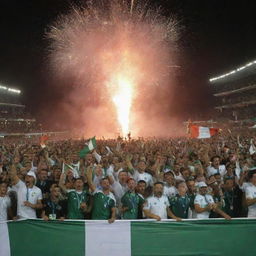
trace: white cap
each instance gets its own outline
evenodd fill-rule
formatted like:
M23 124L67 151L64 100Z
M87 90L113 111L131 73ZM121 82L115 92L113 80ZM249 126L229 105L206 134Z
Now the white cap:
M205 187L207 187L207 184L206 183L202 181L203 182L198 182L197 186L200 188Z
M36 183L36 176L34 172L33 171L29 171L26 175L34 177Z
M166 168L162 171L165 173L171 172L173 171L169 168Z

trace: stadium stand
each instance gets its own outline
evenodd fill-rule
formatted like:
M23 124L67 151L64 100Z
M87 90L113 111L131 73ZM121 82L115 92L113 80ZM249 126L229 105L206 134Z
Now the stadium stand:
M227 121L244 122L250 122L254 120L256 111L256 61L249 62L245 65L220 76L212 78L209 81L212 88L215 99L215 109L217 113L217 118L219 118Z
M26 106L21 103L21 91L19 90L0 85L0 134L7 133L23 133L27 132L40 131L40 127L34 118L32 118L30 114L26 111Z

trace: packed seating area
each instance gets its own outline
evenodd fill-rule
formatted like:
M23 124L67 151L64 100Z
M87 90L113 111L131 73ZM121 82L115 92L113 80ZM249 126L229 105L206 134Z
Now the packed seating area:
M25 218L41 218L45 220L60 219L107 219L110 223L118 219L134 219L151 218L159 220L168 218L172 218L178 221L188 218L216 218L223 217L227 219L239 217L256 217L256 148L254 144L256 132L251 128L238 131L224 131L208 139L193 139L185 137L172 139L142 138L121 138L105 140L94 138L87 140L58 140L52 141L42 136L40 144L24 139L16 141L3 140L1 144L0 193L0 199L6 203L1 204L0 215L1 220Z

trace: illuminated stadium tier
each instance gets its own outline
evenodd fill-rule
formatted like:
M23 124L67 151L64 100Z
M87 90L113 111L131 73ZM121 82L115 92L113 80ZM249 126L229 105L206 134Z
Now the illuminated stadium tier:
M38 127L39 128L35 119L31 117L29 113L25 109L25 105L21 104L21 96L20 98L21 91L19 90L0 85L0 134L11 133L23 133L35 131L38 131Z
M213 91L213 95L215 96L215 108L218 112L218 117L220 118L237 121L243 120L248 121L256 118L256 61L253 61L226 73L210 79L209 81Z

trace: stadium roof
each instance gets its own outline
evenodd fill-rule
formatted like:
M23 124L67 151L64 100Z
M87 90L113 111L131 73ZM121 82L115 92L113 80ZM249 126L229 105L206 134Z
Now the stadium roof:
M0 85L0 91L4 91L12 93L20 94L22 92L20 90L12 88L6 86Z
M215 77L210 78L209 81L209 82L213 84L216 83L221 83L235 80L252 75L252 74L256 74L256 60L253 61L248 63L235 69L228 72Z

